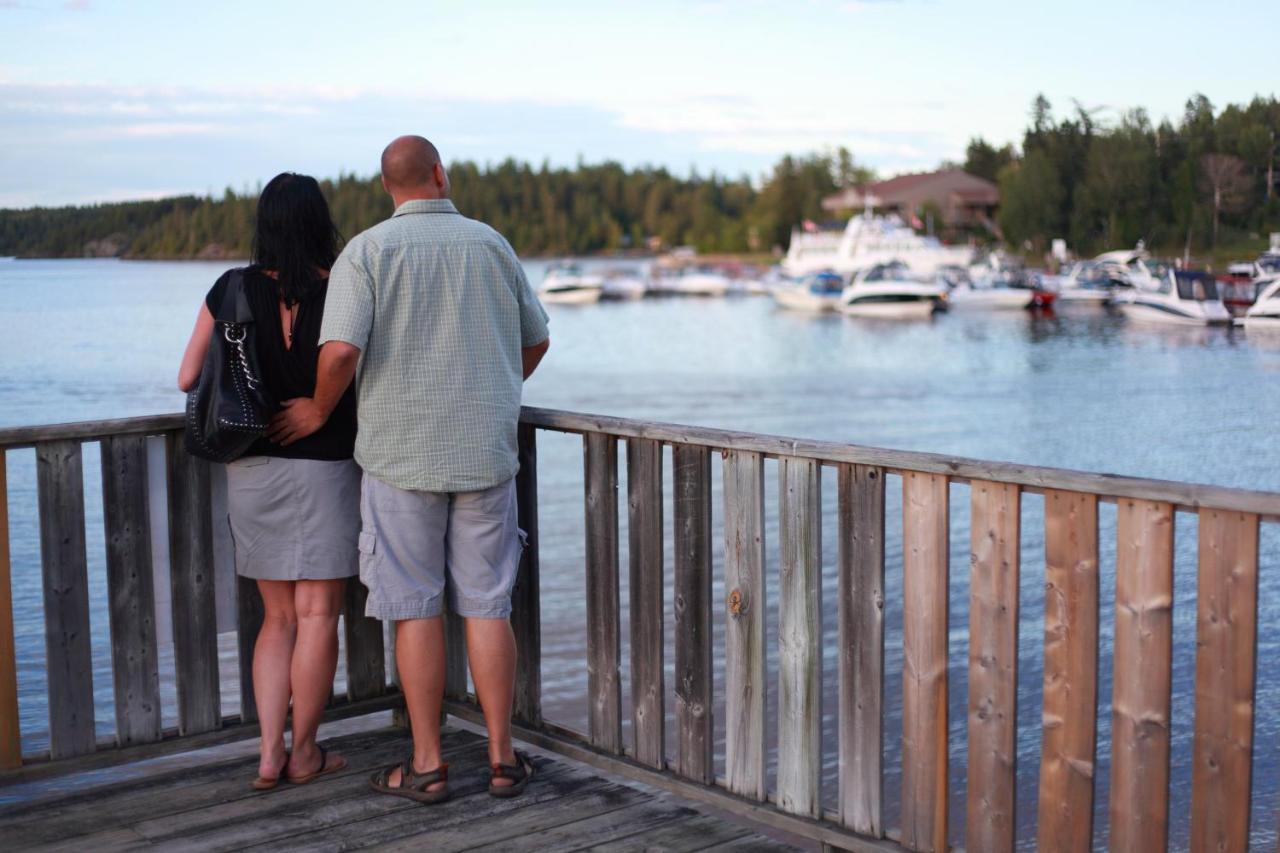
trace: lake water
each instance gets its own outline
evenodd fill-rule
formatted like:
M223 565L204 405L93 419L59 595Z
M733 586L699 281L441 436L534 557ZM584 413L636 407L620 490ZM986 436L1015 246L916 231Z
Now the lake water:
M1140 329L1100 310L1057 315L954 313L928 322L902 323L807 316L779 311L766 297L660 299L582 307L550 306L553 349L525 392L531 405L1037 464L1280 491L1280 393L1280 340L1229 331ZM184 399L174 386L177 364L201 299L223 264L98 261L0 261L0 427L178 411ZM544 697L549 719L585 730L581 442L572 436L539 436L540 525L542 534ZM24 749L47 747L43 639L33 453L17 450L9 454L9 487ZM1033 843L1039 756L1043 614L1043 500L1031 494L1024 498L1019 720L1018 815L1020 845ZM1280 538L1274 525L1263 525L1253 826L1255 843L1274 844L1280 793L1280 565ZM1189 811L1196 536L1194 517L1180 514L1177 525L1171 834L1174 847L1185 845ZM968 566L967 487L951 487L951 837L963 840ZM892 827L898 817L901 673L901 582L900 488L895 477L888 485L885 817ZM92 445L84 455L99 734L113 732L98 464ZM1096 840L1105 844L1114 595L1114 505L1100 508L1102 644L1100 662ZM834 797L835 569L834 475L823 481L825 598L827 799ZM776 568L776 516L770 509L767 549ZM766 469L769 504L776 503L776 468ZM528 261L530 279L540 281L546 263ZM231 683L223 682L228 713L236 709ZM776 647L775 617L769 617L770 646ZM776 601L776 573L770 573L770 601ZM625 641L626 582L622 581Z

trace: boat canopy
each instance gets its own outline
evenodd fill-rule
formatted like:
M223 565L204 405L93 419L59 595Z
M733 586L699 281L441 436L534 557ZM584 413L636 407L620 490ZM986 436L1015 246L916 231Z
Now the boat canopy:
M1173 275L1177 286L1178 297L1183 300L1206 301L1219 301L1216 279L1209 273L1201 271L1175 271Z

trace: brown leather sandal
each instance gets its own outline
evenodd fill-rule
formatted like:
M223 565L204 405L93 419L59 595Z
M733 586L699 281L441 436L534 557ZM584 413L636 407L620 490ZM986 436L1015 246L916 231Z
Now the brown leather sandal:
M488 792L491 796L499 798L508 798L517 796L521 794L534 774L536 768L528 755L518 750L514 750L516 762L513 766L497 763L491 764L491 777ZM495 785L494 781L499 779L507 779L512 782L508 785Z
M267 791L276 788L285 777L285 769L287 768L290 757L290 753L286 750L285 757L285 761L276 777L264 777L260 775L250 782L252 789L259 791Z
M346 760L340 756L336 757L334 761L329 761L329 754L325 747L317 745L321 759L321 763L318 769L314 772L297 776L286 776L287 781L293 784L307 784L322 776L337 772L348 766Z
M448 799L451 794L448 784L448 763L443 763L434 770L421 774L414 771L412 755L397 765L391 765L370 776L370 787L376 792L408 798L424 804L434 804ZM398 766L402 776L394 787L389 782L389 778ZM429 786L444 782L443 787L433 791L428 790Z

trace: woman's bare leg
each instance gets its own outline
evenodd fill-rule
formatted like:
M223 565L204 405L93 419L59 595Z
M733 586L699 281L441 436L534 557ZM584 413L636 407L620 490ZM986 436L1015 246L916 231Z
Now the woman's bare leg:
M293 691L292 750L288 771L290 776L299 776L318 771L321 766L321 758L316 745L316 735L323 711L331 694L338 652L337 623L341 612L346 579L331 580L302 580L295 584L294 603L298 621L297 642L294 649L290 679Z
M255 698L261 732L259 775L264 778L276 778L285 770L284 730L290 702L290 666L293 657L298 624L295 608L294 582L288 581L258 580L257 584L264 603L264 622L256 640L252 667Z

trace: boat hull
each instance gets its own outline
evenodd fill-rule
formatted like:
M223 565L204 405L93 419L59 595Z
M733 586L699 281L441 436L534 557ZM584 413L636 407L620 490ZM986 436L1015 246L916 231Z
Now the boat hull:
M1012 289L970 290L958 289L951 294L948 305L951 309L959 311L972 310L1022 310L1032 307L1035 301L1035 292L1030 290Z
M805 289L780 287L773 290L772 295L776 303L781 307L791 310L818 313L837 310L840 305L840 294L825 295L815 294Z
M1194 315L1176 312L1165 308L1139 302L1126 302L1118 305L1119 310L1127 319L1137 322L1156 325L1199 326L1222 325L1229 323L1230 317L1216 318L1205 315Z
M540 300L547 303L562 304L590 304L599 302L603 294L603 289L599 287L583 287L570 289L543 291L539 293Z
M848 316L887 319L922 319L930 317L937 307L933 299L923 298L918 300L890 302L855 302L840 306L840 311Z

